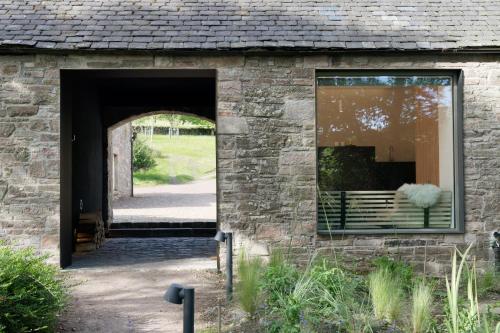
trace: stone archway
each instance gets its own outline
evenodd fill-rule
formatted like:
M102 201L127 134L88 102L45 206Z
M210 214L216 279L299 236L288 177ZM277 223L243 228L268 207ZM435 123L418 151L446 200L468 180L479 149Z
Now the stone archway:
M110 127L148 113L161 112L155 110L175 110L180 113L189 113L215 121L215 106L216 102L215 89L215 71L211 70L70 70L61 72L61 184L61 266L65 267L71 264L72 253L74 248L74 232L81 212L92 211L102 211L103 220L108 220L108 190L107 171L108 167L107 148L108 143L107 132Z
M108 142L107 150L108 220L109 233L111 237L119 237L127 235L149 235L156 231L157 235L211 236L216 228L216 187L215 166L216 160L215 123L211 118L197 116L189 113L164 110L160 110L133 116L109 127L107 132ZM132 163L134 143L142 136L140 144L153 139L153 127L155 131L155 138L162 140L163 144L183 152L168 156L156 156L162 161L167 157L170 161L167 166L179 163L188 156L190 163L183 164L183 171L188 173L197 166L210 167L209 173L193 180L171 177L169 183L138 187L138 195L134 198L134 175ZM181 135L165 135L165 121L172 127L172 120L164 117L156 120L163 124L143 123L132 125L134 121L161 115L170 115L181 116L177 121L186 122L192 126L198 120L204 120L212 124L214 129L193 135L181 123L177 125L183 129ZM204 154L198 158L192 158L189 153ZM162 176L170 175L169 170L164 169ZM114 216L114 210L118 208L118 216ZM168 232L162 228L173 228ZM185 143L188 139L193 142Z

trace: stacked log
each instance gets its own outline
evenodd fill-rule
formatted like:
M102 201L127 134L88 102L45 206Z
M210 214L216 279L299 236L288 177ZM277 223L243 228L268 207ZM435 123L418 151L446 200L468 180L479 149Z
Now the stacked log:
M95 250L101 247L104 241L105 237L105 230L101 212L95 212L91 213L81 213L78 225L76 229L76 252L87 252Z

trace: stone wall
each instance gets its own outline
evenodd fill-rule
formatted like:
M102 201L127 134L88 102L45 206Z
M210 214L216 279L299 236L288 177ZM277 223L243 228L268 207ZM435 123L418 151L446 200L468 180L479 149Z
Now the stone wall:
M110 198L116 199L132 195L131 160L131 136L132 132L131 123L127 123L108 131L108 186Z
M426 251L429 269L439 271L448 260L452 246L476 242L475 252L482 262L489 258L488 242L492 231L500 228L500 177L497 170L500 165L500 56L450 55L370 56L349 55L235 56L176 56L58 55L0 56L0 237L24 245L32 245L57 255L59 219L59 69L64 68L82 69L93 68L217 68L218 219L222 229L236 231L236 244L251 246L254 252L265 254L270 246L292 246L301 258L315 250L342 252L349 258L363 260L380 253L394 254L416 262L421 262ZM390 235L317 237L315 232L316 214L315 69L337 69L335 68L463 69L465 74L464 105L465 201L466 233L457 235Z
M108 130L108 199L108 223L111 223L113 216L113 211L112 207L113 201L123 197L129 197L133 195L131 152L132 147L131 142L132 128L131 123L127 123L120 126Z

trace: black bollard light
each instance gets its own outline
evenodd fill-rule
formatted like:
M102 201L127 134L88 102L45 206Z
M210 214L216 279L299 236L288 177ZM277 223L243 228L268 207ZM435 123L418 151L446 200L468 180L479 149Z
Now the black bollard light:
M232 232L226 232L218 231L214 239L219 242L223 243L224 241L226 244L226 288L227 300L230 301L232 300L233 286L233 260L232 237Z
M167 302L175 304L183 304L183 333L194 333L194 302L195 304L194 295L195 291L194 288L185 287L181 285L174 283L169 287L164 296L164 298Z

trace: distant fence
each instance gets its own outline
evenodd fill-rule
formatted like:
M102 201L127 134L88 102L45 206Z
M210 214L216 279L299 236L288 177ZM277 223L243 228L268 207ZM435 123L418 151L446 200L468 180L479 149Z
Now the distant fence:
M173 136L174 135L215 135L215 129L205 128L176 128L162 127L154 126L154 134L166 135L170 135L171 132ZM133 128L135 132L142 133L149 133L151 126L134 126Z

